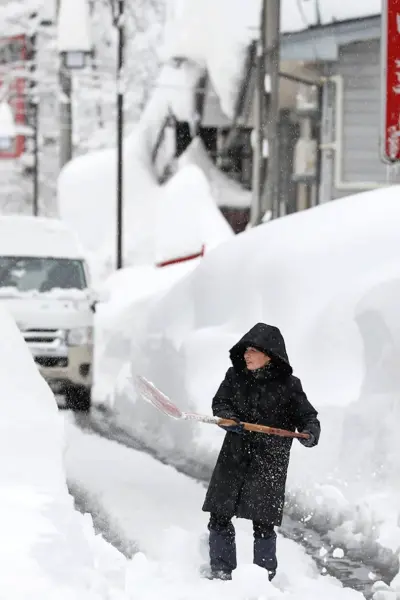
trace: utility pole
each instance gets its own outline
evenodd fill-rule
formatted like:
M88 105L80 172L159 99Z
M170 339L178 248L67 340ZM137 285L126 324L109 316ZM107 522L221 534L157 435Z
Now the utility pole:
M59 107L60 131L60 171L72 158L73 151L72 150L72 105L71 101L72 95L72 80L70 71L60 62L59 81L61 98ZM59 14L61 0L57 0L57 17Z
M123 267L123 142L124 120L124 60L125 38L125 0L116 0L118 3L118 9L116 23L118 34L117 80L117 180L116 184L117 188L117 224L117 258L116 265L118 270Z
M270 98L267 125L266 128L266 138L268 142L268 161L267 178L265 184L265 192L263 196L263 215L270 209L273 218L280 216L279 179L279 113L280 49L280 0L262 0L265 7L266 31L266 71L270 79Z
M34 159L33 174L33 216L39 216L39 134L38 103L38 99L36 93L32 103L33 120L32 118L33 126L33 155Z
M253 131L253 150L252 173L252 199L250 219L250 225L253 226L260 224L262 217L263 172L264 156L263 158L264 138L264 124L266 116L265 111L265 63L266 41L266 6L267 0L263 0L261 15L261 21L260 34L257 41L256 54L256 83L254 99L254 117L255 121Z
M30 94L28 106L29 121L32 129L33 159L33 169L32 176L33 180L32 197L32 212L33 216L39 216L39 113L39 95L37 69L37 56L38 34L36 29L39 25L38 17L37 13L33 13L30 18L36 21L35 30L29 38L30 46L30 77L29 88Z

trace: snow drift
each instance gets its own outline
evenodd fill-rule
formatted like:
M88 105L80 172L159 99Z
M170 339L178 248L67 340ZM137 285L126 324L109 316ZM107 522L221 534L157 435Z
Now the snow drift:
M3 596L10 600L41 600L48 599L95 600L117 591L122 594L124 590L126 559L94 533L91 521L74 510L72 497L68 493L63 466L63 422L58 412L54 396L38 372L31 356L15 324L4 310L0 307L0 317L2 336L0 346L1 407L2 411L0 445L3 458L0 483L1 491L0 497L2 521L2 530L0 587Z
M323 431L319 448L309 452L296 444L288 486L294 497L290 508L315 524L331 530L332 538L350 547L366 545L371 548L385 547L396 553L400 550L398 461L399 449L396 425L398 418L399 397L396 362L400 340L396 317L400 272L397 258L400 252L398 186L354 196L267 224L240 235L211 252L196 268L162 296L147 304L134 302L124 310L123 321L115 314L113 330L106 333L107 348L99 349L96 402L113 404L117 422L163 455L178 461L193 461L211 467L221 442L221 433L212 427L173 423L136 398L130 376L139 373L151 380L185 409L209 412L211 399L229 364L228 348L257 321L270 322L280 327L286 339L290 358L313 404L320 410ZM115 377L112 384L105 379L112 363ZM126 344L120 344L122 330Z

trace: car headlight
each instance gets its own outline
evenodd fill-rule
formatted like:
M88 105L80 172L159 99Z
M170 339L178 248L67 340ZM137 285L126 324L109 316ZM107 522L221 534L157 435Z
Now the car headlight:
M67 344L70 346L78 346L82 345L91 344L93 340L93 327L80 327L78 328L74 328L69 330L67 334Z

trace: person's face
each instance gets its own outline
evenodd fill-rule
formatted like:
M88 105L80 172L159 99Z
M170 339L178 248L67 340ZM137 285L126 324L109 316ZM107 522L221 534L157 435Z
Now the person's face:
M244 359L246 363L247 370L254 370L259 369L267 365L271 360L269 356L258 350L252 347L248 347L244 354Z

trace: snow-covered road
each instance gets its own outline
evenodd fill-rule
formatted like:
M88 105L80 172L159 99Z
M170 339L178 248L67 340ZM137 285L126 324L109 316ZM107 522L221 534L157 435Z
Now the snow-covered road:
M139 600L158 596L190 599L203 598L206 594L210 600L228 598L232 600L253 597L262 598L283 597L297 600L319 598L339 600L343 598L364 598L360 593L341 586L340 582L329 576L321 576L316 565L301 546L281 536L278 540L280 564L279 573L273 585L269 583L265 572L252 565L252 537L248 522L237 521L239 560L240 566L235 573L233 584L225 582L210 582L199 577L200 565L207 563L206 534L207 516L201 510L204 493L203 485L181 474L171 467L162 464L145 453L127 448L121 445L80 429L66 415L67 442L65 457L69 482L73 489L78 490L95 511L100 510L102 520L119 540L121 547L139 549L131 563L130 575Z
M350 587L362 592L366 598L372 597L374 581L381 580L389 583L398 572L398 564L395 557L383 552L371 552L369 546L347 549L341 557L333 554L336 548L325 528L315 529L301 518L291 517L286 514L280 531L282 535L301 544L317 565L321 573L328 573L342 582L345 587ZM210 469L205 466L188 458L184 461L172 455L168 460L164 452L159 452L151 445L146 445L144 441L136 439L122 428L115 424L106 412L92 409L90 416L78 413L74 417L75 423L83 430L97 433L101 436L124 445L129 448L150 454L155 459L165 464L171 465L176 468L178 472L203 482L207 482L210 475ZM100 520L98 528L101 532L105 530L104 523L100 521L106 519L96 503L91 500L90 505ZM123 551L128 542L120 540L115 537L106 538ZM82 489L78 495L82 497Z

